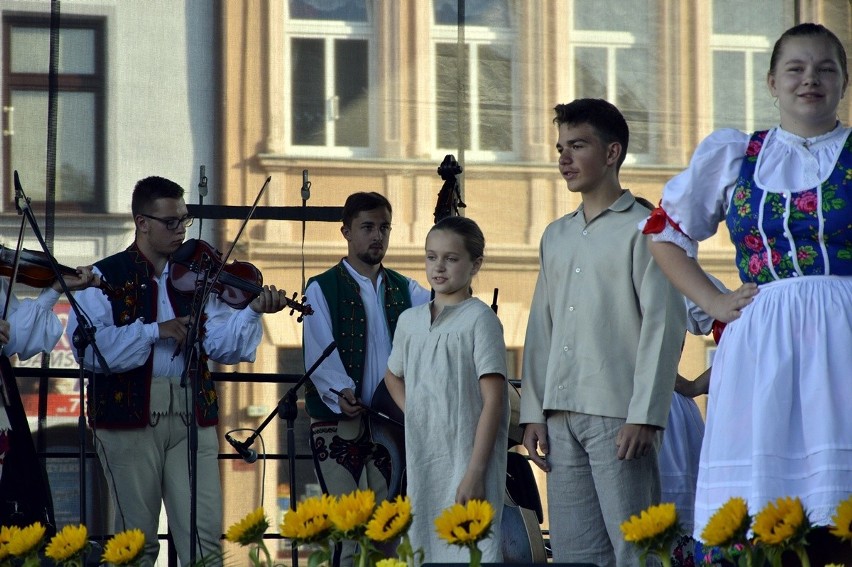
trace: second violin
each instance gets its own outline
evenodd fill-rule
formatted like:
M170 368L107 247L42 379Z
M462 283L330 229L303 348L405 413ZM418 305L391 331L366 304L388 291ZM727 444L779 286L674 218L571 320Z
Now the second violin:
M261 273L252 263L236 261L223 265L221 252L205 241L194 239L187 239L171 257L172 267L169 273L170 282L177 291L183 293L194 293L199 277L207 272L212 279L219 272L218 278L211 291L217 294L223 302L236 309L245 309L263 290L263 278ZM302 322L304 316L314 314L311 305L296 300L298 294L294 292L292 298L287 300L287 307L291 309L290 315L297 311L300 313L296 321Z

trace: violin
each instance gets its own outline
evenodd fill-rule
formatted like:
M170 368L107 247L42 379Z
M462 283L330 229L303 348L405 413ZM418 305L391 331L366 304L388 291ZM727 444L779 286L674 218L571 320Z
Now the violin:
M35 288L45 288L51 285L56 278L48 255L44 252L22 249L20 254L16 281ZM13 272L16 250L0 245L0 275L10 277ZM97 287L103 291L108 297L114 297L116 292L107 282L102 279ZM56 264L61 275L78 276L77 270L63 265Z
M263 290L263 280L261 272L252 264L235 260L227 264L223 262L221 252L205 241L194 239L187 239L173 254L171 258L172 266L169 272L169 280L176 291L186 294L195 292L198 276L209 270L212 279L218 271L218 278L211 291L219 296L223 302L235 309L245 309ZM291 309L290 314L299 311L297 321L301 322L305 315L312 315L313 311L310 305L296 300L298 293L294 292L292 298L286 299L286 305Z

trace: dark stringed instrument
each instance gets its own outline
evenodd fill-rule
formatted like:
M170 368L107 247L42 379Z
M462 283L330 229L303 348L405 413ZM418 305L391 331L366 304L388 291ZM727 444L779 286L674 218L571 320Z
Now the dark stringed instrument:
M223 302L236 309L245 309L263 290L263 278L261 273L252 263L237 261L225 264L219 251L203 240L187 239L172 256L172 268L169 273L170 282L177 291L186 294L194 292L200 275L207 271L212 278L218 273L218 278L211 289ZM286 299L286 305L291 309L290 314L299 311L297 321L301 322L304 316L314 314L311 305L296 300L298 294L294 292L292 298Z
M50 286L55 281L55 275L51 266L50 258L43 252L21 249L19 263L15 281L36 288L44 288ZM11 277L14 270L15 256L15 251L0 244L0 276ZM108 297L113 297L116 292L106 281L102 280L98 286ZM77 276L77 270L57 263L58 269L61 275Z

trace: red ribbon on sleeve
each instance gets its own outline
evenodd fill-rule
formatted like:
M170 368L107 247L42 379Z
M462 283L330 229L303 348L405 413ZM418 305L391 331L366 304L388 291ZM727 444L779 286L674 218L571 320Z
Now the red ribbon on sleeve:
M679 225L672 220L661 206L657 206L650 214L642 231L645 234L660 234L665 228L666 224L670 224L674 228L680 232L683 233Z

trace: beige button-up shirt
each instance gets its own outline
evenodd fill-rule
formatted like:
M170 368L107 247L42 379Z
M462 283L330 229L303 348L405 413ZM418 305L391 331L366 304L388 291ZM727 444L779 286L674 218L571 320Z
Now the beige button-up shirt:
M540 240L540 271L532 302L524 349L520 422L525 423L545 423L547 411L569 411L626 419L627 423L665 427L685 331L685 308L683 298L668 281L652 258L643 235L636 227L650 212L637 202L629 191L625 191L609 208L587 224L582 207L550 224Z

